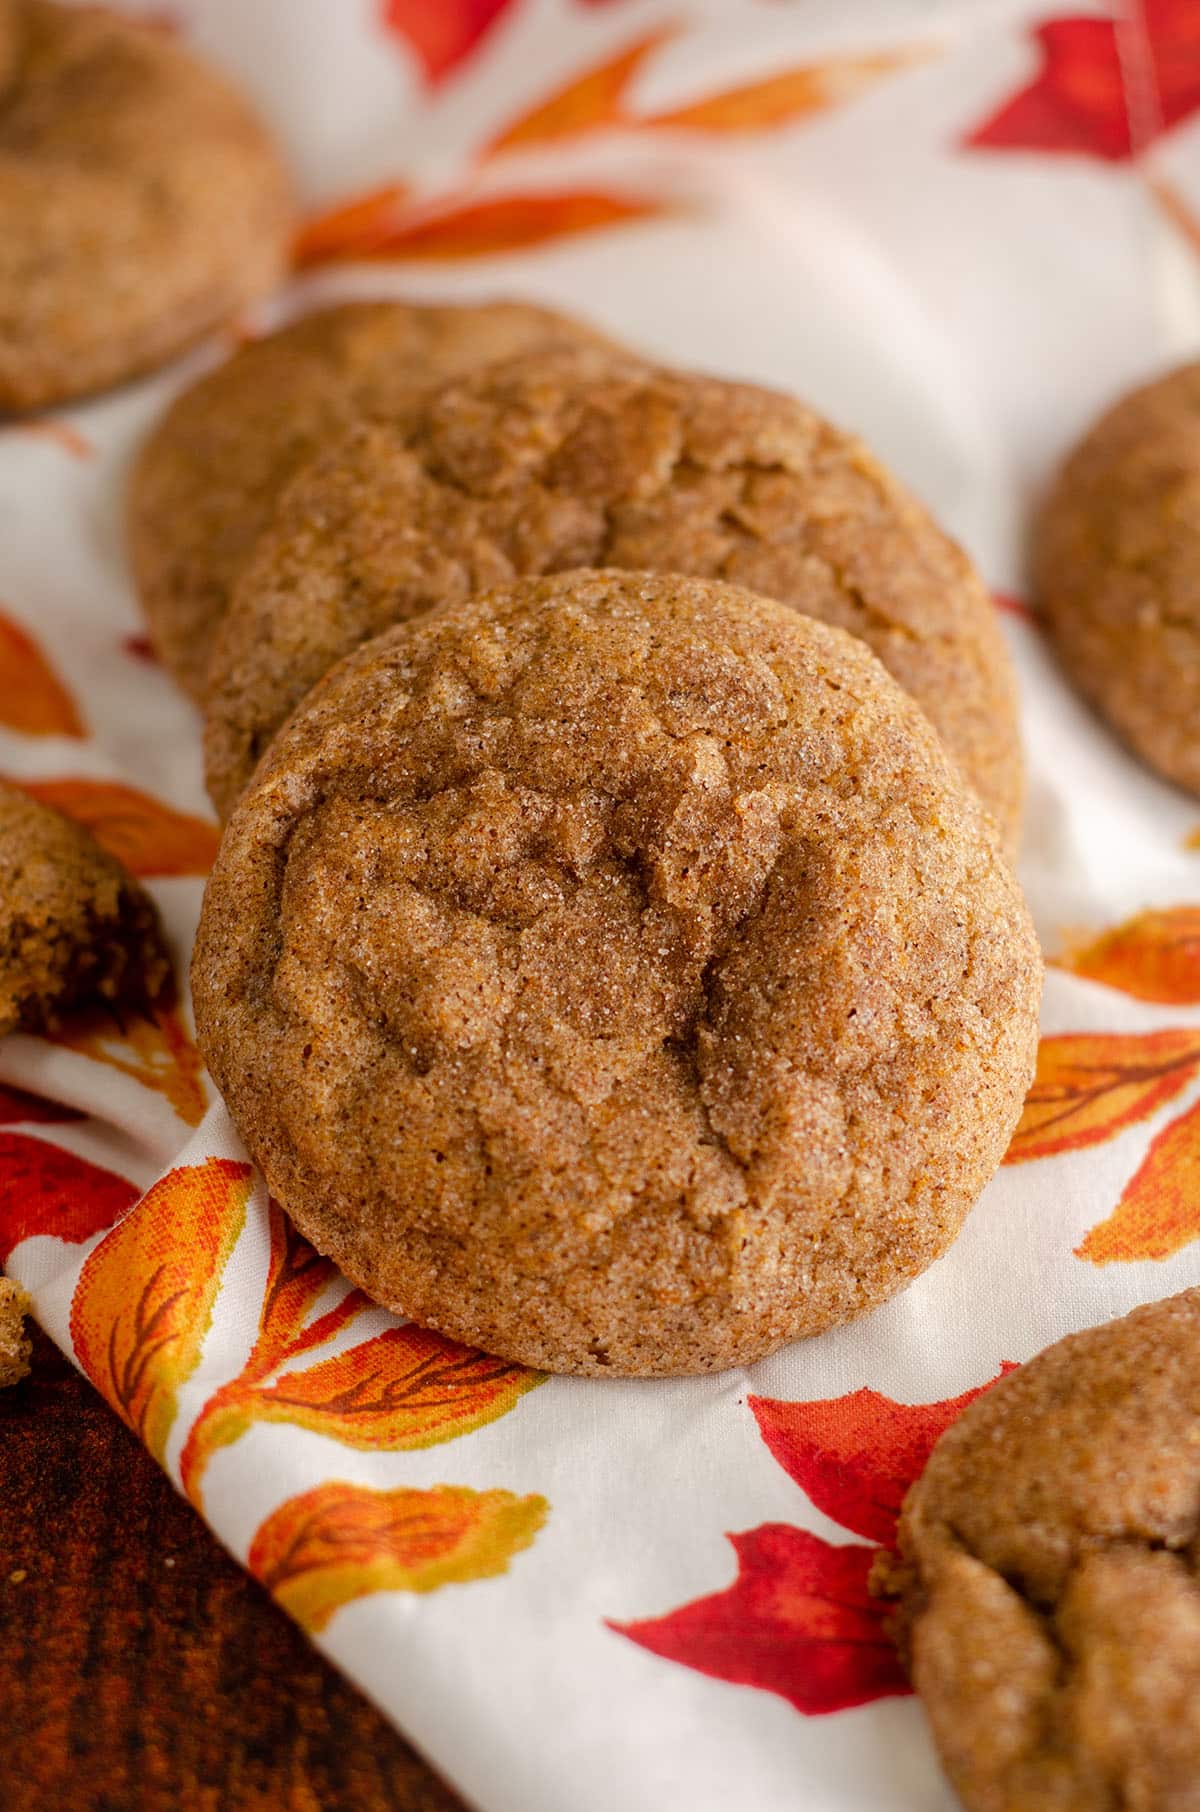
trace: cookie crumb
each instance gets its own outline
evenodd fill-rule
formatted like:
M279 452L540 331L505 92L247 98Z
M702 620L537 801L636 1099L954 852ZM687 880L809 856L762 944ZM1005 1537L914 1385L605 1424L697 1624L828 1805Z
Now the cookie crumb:
M0 1275L0 1388L16 1384L29 1373L32 1348L31 1342L24 1330L24 1318L32 1306L27 1293L11 1279ZM20 1582L13 1576L13 1583Z

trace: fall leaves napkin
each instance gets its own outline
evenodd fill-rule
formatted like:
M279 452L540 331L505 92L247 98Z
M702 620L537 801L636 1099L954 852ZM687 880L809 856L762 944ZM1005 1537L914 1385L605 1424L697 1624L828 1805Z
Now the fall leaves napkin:
M14 1037L0 1045L0 1255L34 1296L39 1316L237 1556L468 1796L490 1812L928 1808L952 1803L865 1584L875 1550L893 1541L899 1500L939 1433L977 1392L1062 1333L1200 1280L1200 805L1146 775L1081 708L1053 665L1022 596L1021 530L1030 497L1067 443L1109 396L1200 341L1200 20L1189 0L1148 0L1128 18L1024 4L788 6L777 0L362 0L334 9L320 0L179 0L171 20L254 87L288 143L312 204L299 249L308 294L525 295L582 312L661 356L794 388L872 441L969 545L996 591L1021 679L1031 782L1023 876L1051 957L1038 1078L1012 1152L947 1258L877 1315L737 1374L666 1384L548 1380L393 1320L347 1286L268 1202L197 1062L185 1005L146 1020L86 1023L53 1042ZM198 721L148 657L120 553L120 494L128 456L173 389L219 348L60 418L0 432L0 769L87 822L156 893L183 977L214 833L199 786Z

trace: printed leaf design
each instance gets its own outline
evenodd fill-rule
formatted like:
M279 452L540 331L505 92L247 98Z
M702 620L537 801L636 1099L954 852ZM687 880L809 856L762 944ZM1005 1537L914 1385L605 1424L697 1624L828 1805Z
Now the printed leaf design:
M0 1125L28 1123L62 1124L78 1121L86 1117L77 1110L19 1088L0 1083Z
M202 1165L176 1168L159 1181L89 1256L81 1272L72 1301L70 1324L77 1359L96 1387L160 1462L177 1412L177 1391L197 1366L228 1257L243 1227L253 1178L250 1165L229 1160L209 1159Z
M52 1037L52 1042L78 1054L106 1064L165 1097L177 1115L189 1126L199 1125L207 1106L201 1059L175 1008L162 1004L150 1016L138 1015L121 1021L102 1011L75 1017Z
M773 1522L729 1537L738 1558L737 1576L729 1587L656 1618L608 1625L653 1653L717 1679L777 1693L805 1715L826 1714L911 1690L886 1627L890 1609L870 1593L869 1578L881 1547L833 1544L804 1529ZM839 1398L792 1402L752 1397L748 1401L768 1450L820 1509L849 1529L892 1547L903 1495L923 1469L939 1436L989 1384L941 1402L906 1405L865 1388Z
M893 1544L900 1507L907 1489L923 1469L939 1436L990 1384L943 1401L917 1405L899 1403L868 1388L834 1399L791 1402L751 1396L748 1400L766 1444L777 1461L822 1511L855 1533L884 1544Z
M432 85L439 84L452 74L475 52L481 41L509 8L513 0L433 0L383 0L383 19L386 27L403 38L417 55L427 81Z
M406 185L390 184L353 199L306 221L293 248L294 261L301 266L372 257L408 217L410 192Z
M777 71L768 78L713 93L686 105L654 113L637 113L626 99L635 79L655 51L678 33L674 27L647 34L571 81L506 127L487 149L494 152L550 142L600 128L661 129L726 134L757 132L780 128L806 116L845 103L881 79L923 58L927 52L911 50L836 60Z
M50 418L13 423L9 430L45 440L57 446L73 458L83 460L92 458L95 448L79 430L67 422Z
M822 64L792 68L762 80L717 93L692 104L650 116L641 122L646 126L716 133L754 132L778 128L804 116L846 103L885 77L926 58L926 50L898 52L833 60Z
M602 189L505 194L439 211L420 210L409 213L397 204L394 190L386 189L313 221L302 231L294 252L299 265L364 260L439 262L486 257L528 250L556 240L666 214L671 206L660 200Z
M1153 1140L1143 1162L1126 1187L1113 1214L1089 1232L1075 1255L1096 1264L1166 1259L1200 1236L1200 1104L1167 1125Z
M1037 620L1034 613L1026 602L1014 594L993 590L992 595L993 601L997 609L1006 615L1010 615L1027 624L1034 625Z
M86 733L84 725L72 698L31 636L12 618L0 611L0 725L29 736L59 736L81 739Z
M1111 162L1128 161L1200 107L1200 11L1193 0L1143 0L1123 23L1097 15L1051 18L1034 27L1032 35L1040 56L1039 74L966 137L968 147L1083 155Z
M258 1339L242 1374L213 1395L190 1432L180 1463L184 1487L193 1502L200 1505L202 1476L214 1452L240 1438L254 1421L279 1421L302 1426L361 1450L403 1450L426 1447L464 1435L507 1413L543 1376L412 1325L395 1326L346 1351L307 1368L286 1370L271 1383L267 1380L283 1366L324 1343L370 1304L362 1292L353 1289L321 1317L309 1320L317 1300L340 1275L330 1261L317 1255L272 1201L270 1208L271 1256Z
M541 1496L518 1497L505 1490L477 1491L447 1484L424 1490L403 1487L386 1492L335 1480L288 1501L261 1525L249 1550L248 1568L307 1632L322 1631L339 1608L371 1593L387 1589L422 1593L503 1573L516 1553L530 1546L545 1520L549 1505Z
M557 140L597 128L633 125L634 121L624 102L628 90L645 63L659 47L679 34L675 27L650 32L572 80L535 107L513 120L493 141L487 150L492 153Z
M1141 1000L1176 1005L1200 1004L1200 908L1186 906L1146 911L1094 939L1073 946L1059 959L1057 965L1089 980L1098 981Z
M729 1537L738 1559L738 1577L728 1589L686 1605L662 1618L609 1625L651 1652L720 1680L776 1692L806 1716L825 1714L911 1691L894 1644L885 1632L883 1607L869 1595L868 1578L877 1549L855 1545L834 1546L802 1529L783 1524L769 1524Z
M213 823L174 809L138 789L116 782L73 777L38 782L11 779L34 797L80 823L136 877L206 876L216 855L220 833Z
M71 1244L81 1243L120 1220L138 1198L139 1190L124 1178L45 1140L8 1132L0 1133L0 1265L4 1265L20 1242L36 1235L51 1235Z
M1088 1147L1109 1140L1128 1127L1149 1118L1184 1089L1200 1068L1200 1030L1175 1029L1146 1034L1070 1034L1042 1038L1039 1048L1036 1075L1004 1163L1015 1164Z

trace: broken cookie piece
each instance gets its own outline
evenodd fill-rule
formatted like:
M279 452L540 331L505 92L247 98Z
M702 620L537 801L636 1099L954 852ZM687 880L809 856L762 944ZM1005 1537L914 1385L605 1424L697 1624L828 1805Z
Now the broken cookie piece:
M154 905L142 887L82 827L13 786L0 781L0 1035L16 1030L35 1032L53 1030L66 1011L87 1005L146 1004L162 995L172 970Z
M24 1317L31 1307L27 1293L13 1281L0 1274L0 1389L15 1384L29 1373L32 1345L24 1330Z

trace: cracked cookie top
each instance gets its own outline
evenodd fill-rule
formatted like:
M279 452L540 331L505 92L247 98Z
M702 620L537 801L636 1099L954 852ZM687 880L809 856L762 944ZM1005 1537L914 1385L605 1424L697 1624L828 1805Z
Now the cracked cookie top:
M861 445L791 398L752 386L651 367L594 350L519 357L442 388L402 419L360 428L297 476L243 574L213 652L206 745L207 782L219 811L226 816L274 732L334 660L392 623L509 578L587 566L677 572L735 582L861 636L924 710L1012 845L1017 834L1022 784L1013 680L992 606L966 557Z
M1027 913L989 821L920 713L859 640L736 588L685 578L575 571L442 607L378 637L333 669L277 738L230 821L208 888L192 972L201 1045L232 1114L276 1195L309 1238L384 1304L507 1357L556 1370L674 1373L741 1363L870 1308L919 1272L947 1246L1006 1147L1032 1070L1041 966Z
M1034 536L1034 572L1042 610L1071 680L1147 763L1169 779L1200 795L1200 363L1191 363L1126 396L1095 423L1064 464L1043 507Z
M550 310L523 303L427 304L386 300L351 302L319 310L246 345L179 395L144 445L131 479L129 512L130 553L142 603L158 652L182 687L203 700L214 633L228 606L231 590L289 480L361 416L398 416L410 407L415 394L464 371L533 347L601 341L590 329Z
M1092 1812L1117 1807L1193 1812L1200 1767L1200 1290L1192 1290L1058 1342L978 1398L939 1441L925 1471L905 1501L900 1524L902 1616L913 1669L946 1768L970 1812Z

